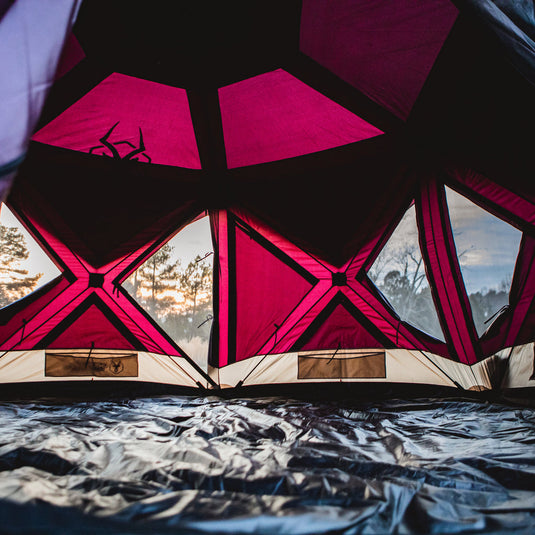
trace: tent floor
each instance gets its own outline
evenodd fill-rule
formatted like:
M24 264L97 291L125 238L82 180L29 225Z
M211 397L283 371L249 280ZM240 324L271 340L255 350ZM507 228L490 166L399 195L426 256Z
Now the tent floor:
M302 535L325 533L532 533L535 529L535 475L532 450L535 439L535 409L464 399L403 399L376 401L307 401L277 397L224 399L216 396L187 396L169 395L132 399L69 401L38 400L0 403L3 441L0 450L0 515L3 533L77 534L184 533L298 533Z

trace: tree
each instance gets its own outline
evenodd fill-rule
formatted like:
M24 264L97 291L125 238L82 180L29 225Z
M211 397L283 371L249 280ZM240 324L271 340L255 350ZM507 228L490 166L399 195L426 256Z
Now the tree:
M394 247L384 247L368 274L370 278L387 299L401 319L410 323L423 331L438 337L442 336L430 289L425 276L423 260L416 243L412 244L405 243ZM497 289L484 289L468 294L473 317L477 332L481 335L487 329L502 307L508 303L510 285L512 276L508 276L501 281ZM471 249L466 249L458 254L462 267L462 259Z
M197 255L193 261L189 263L185 270L181 273L179 281L180 283L180 289L186 299L191 304L190 311L191 316L195 317L197 311L198 299L200 297L202 301L206 301L206 294L211 292L212 280L212 268L208 261Z
M210 261L197 255L180 274L177 288L184 300L181 312L168 315L166 322L166 329L177 339L189 341L195 337L205 340L209 339L212 315L212 267Z
M168 310L175 303L175 299L168 293L175 290L177 280L179 276L180 261L178 260L171 262L174 247L166 243L125 281L125 287L153 316L158 317L166 314Z
M401 319L436 337L442 337L442 332L435 309L430 289L427 283L422 256L416 243L404 243L394 248L385 247L370 270L368 275L387 299ZM384 278L380 276L385 272Z
M29 253L24 235L17 227L7 227L0 224L0 307L5 306L23 297L33 291L43 274L39 273L29 277L29 271L21 267L24 262L29 258Z
M471 293L469 297L473 318L478 334L482 335L484 331L488 328L499 315L499 311L509 302L509 292L512 276L504 278L500 283L497 290L493 288L485 291L485 289Z
M166 244L133 273L125 282L124 286L151 315L162 328L175 340L190 340L196 336L208 340L211 322L206 320L211 317L212 307L211 293L212 283L212 271L211 262L205 258L198 256L183 269L180 260L173 260L173 246Z

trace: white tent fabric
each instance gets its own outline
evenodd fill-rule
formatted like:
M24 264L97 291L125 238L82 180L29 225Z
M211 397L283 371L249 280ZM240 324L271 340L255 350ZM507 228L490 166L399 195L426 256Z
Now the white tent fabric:
M29 139L37 122L48 91L54 80L57 64L66 38L76 17L81 0L16 0L6 11L0 21L0 147L0 200L5 201L17 167L23 159Z

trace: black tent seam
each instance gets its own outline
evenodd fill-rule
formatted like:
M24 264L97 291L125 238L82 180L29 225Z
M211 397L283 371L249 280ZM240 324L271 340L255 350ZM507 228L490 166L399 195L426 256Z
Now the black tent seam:
M386 133L400 129L404 127L404 121L366 95L353 85L345 81L329 69L325 67L298 49L297 54L285 62L281 67L287 72L305 84L353 114Z
M38 345L44 347L48 346L64 332L93 305L94 305L104 314L106 318L129 343L138 351L144 351L146 349L137 338L126 327L116 316L96 292L91 292L80 304L45 336L41 340ZM35 349L39 349L36 344Z
M224 171L228 168L221 113L218 90L215 86L206 92L188 89L186 89L190 115L192 122L201 167L205 172L205 177L208 183L210 182L210 172Z
M392 348L392 341L378 329L341 291L338 291L329 302L312 321L292 347L290 351L293 352L300 351L303 346L310 341L311 338L317 330L327 319L338 305L341 305L365 330L369 335L373 337L387 349Z
M289 267L308 282L313 285L318 283L319 279L316 277L300 264L276 246L266 238L237 216L233 214L236 227L245 233L259 245ZM304 251L299 247L295 246L303 253L317 261L326 269L332 272L332 270L326 267L323 263Z

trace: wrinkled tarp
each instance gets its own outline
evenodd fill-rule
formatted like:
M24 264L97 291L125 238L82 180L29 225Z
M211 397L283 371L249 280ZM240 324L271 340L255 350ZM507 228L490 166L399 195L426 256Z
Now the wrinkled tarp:
M324 533L435 533L514 532L531 533L535 531L535 409L462 399L364 402L311 402L273 398L223 400L215 397L156 397L122 401L59 402L50 400L0 403L1 435L0 458L0 532L5 533L274 533L301 534Z

